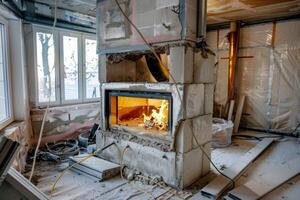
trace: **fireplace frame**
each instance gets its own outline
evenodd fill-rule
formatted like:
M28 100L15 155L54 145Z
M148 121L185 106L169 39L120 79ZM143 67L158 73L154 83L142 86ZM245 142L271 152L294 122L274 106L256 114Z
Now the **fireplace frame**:
M106 126L108 130L111 130L111 126L109 118L111 113L111 97L115 96L116 97L120 96L125 97L145 98L158 99L167 100L168 102L168 128L167 135L170 136L172 135L173 114L173 106L172 93L167 92L163 92L143 91L139 91L119 90L105 90L105 116ZM155 137L157 136L152 136Z

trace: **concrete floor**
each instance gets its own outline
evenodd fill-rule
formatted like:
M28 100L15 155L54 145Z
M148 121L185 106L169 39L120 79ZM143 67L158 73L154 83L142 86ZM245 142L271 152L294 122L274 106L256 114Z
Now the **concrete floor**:
M155 186L144 185L138 182L129 182L118 177L102 182L92 177L76 173L71 171L64 175L57 185L51 199L56 200L87 199L85 200L100 199L122 200L133 199L172 199L172 200L189 198L196 193L210 180L215 176L213 168L209 175L182 192L176 193L175 190L169 187L162 188ZM283 164L287 161L300 155L300 141L294 138L287 138L287 137L272 144L250 167L237 182L236 186L240 185L252 177L259 176L269 170L274 166ZM225 168L238 161L240 157L255 145L258 141L250 140L246 140L234 139L232 145L226 148L214 149L212 152L212 161L220 168ZM66 163L56 164L49 162L42 161L37 164L36 170L37 186L43 192L50 196L52 186L58 176L67 165ZM300 193L300 174L262 198L268 200L285 199L299 199ZM253 134L261 136L266 134L249 131L243 131L239 134Z

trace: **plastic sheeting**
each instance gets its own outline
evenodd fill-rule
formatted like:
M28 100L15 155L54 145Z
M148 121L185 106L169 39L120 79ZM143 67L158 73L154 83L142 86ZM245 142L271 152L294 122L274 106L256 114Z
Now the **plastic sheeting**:
M300 20L291 20L287 21L277 22L275 26L271 23L251 26L241 28L240 41L240 45L236 75L237 79L236 85L238 93L238 98L242 95L247 95L241 122L242 127L263 129L288 133L292 131L300 122ZM226 36L229 31L227 28L222 30L209 32L207 41L210 46L217 54L216 58L218 63L216 75L217 79L215 91L215 104L219 105L226 106L227 100L228 62L229 49L228 40ZM272 46L272 37L274 37L274 46ZM274 28L275 34L272 34Z

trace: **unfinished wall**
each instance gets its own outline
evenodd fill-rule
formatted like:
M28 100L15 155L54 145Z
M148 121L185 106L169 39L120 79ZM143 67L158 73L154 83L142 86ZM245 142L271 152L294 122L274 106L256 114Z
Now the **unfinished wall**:
M300 122L300 58L300 19L280 22L263 24L241 28L240 45L237 67L237 86L238 96L247 95L241 123L243 127L255 128L285 132L291 132ZM217 54L216 58L217 66L217 78L215 92L215 104L225 107L227 98L228 63L229 49L228 41L226 36L229 30L227 29L208 32L208 44Z
M80 129L91 129L94 123L99 123L100 104L99 103L93 103L77 105L50 108L48 114L44 128L43 136L42 141L42 145L46 143L51 142L75 138L81 133ZM32 109L31 112L31 116L33 132L33 136L31 142L32 146L36 144L42 122L43 116L46 109Z

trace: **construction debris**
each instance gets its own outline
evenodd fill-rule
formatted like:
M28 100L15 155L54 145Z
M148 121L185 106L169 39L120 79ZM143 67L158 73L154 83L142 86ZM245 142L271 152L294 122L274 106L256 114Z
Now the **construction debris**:
M70 166L76 163L79 163L75 165L74 165L72 169L72 170L90 175L100 179L101 181L104 180L111 178L119 174L120 170L120 165L110 162L94 156L82 162L80 161L90 155L88 154L82 154L77 156L71 157L70 158L69 162Z
M8 170L12 163L16 154L17 153L19 148L19 144L18 143L6 138L7 137L1 136L0 137L0 186L1 184L1 183L4 179L6 175Z

